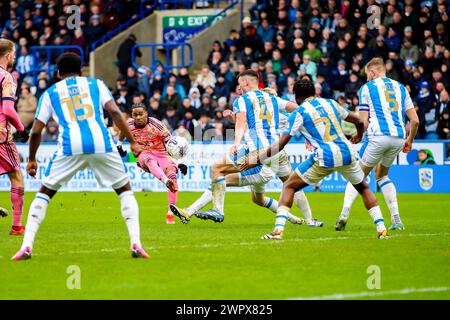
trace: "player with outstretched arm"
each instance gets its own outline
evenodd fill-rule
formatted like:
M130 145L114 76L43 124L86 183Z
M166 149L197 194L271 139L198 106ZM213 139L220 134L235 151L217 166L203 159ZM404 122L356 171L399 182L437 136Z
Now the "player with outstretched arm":
M274 231L261 238L266 239L281 240L286 224L287 214L292 206L294 194L308 185L315 184L333 172L339 172L356 188L363 198L364 203L376 226L378 238L387 238L388 236L380 208L375 197L364 180L364 174L358 163L351 144L345 136L342 130L339 119L344 119L356 125L358 134L351 138L353 143L358 143L362 138L364 131L364 123L354 112L349 112L332 99L314 98L315 90L314 84L308 80L298 80L294 86L294 91L299 108L289 116L289 127L277 142L270 147L250 156L241 167L242 171L252 167L279 153L299 130L316 151L311 156L299 166L284 184L279 203L276 218Z
M121 204L121 212L127 226L131 244L131 251L132 257L150 258L142 247L140 239L139 212L138 204L133 194L128 176L125 172L123 163L117 151L113 140L103 121L103 108L108 112L117 126L124 134L130 142L131 150L137 157L140 153L141 149L132 136L125 120L106 85L100 80L81 76L81 58L74 53L63 53L57 60L58 75L62 80L53 85L43 93L39 101L31 134L29 149L29 161L27 167L28 175L35 177L37 170L36 153L39 147L41 139L41 133L51 117L59 124L58 149L53 156L46 170L40 190L31 204L29 211L25 234L21 248L11 259L16 260L25 260L31 258L33 244L40 225L44 219L50 201L64 183L68 182L78 171L91 167L98 182L102 185L112 187L119 197Z

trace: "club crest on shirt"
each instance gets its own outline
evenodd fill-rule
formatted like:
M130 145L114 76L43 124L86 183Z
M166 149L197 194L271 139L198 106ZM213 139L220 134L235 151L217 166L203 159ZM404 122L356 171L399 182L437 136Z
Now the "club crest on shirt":
M430 190L433 186L433 169L431 168L420 168L419 171L419 184L422 189L426 191Z

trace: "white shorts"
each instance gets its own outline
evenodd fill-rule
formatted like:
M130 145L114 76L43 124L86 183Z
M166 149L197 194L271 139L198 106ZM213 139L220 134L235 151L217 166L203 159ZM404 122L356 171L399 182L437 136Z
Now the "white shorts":
M129 178L125 171L123 163L118 153L116 152L108 152L110 153L90 154L85 154L69 156L63 156L55 154L51 160L46 170L45 175L42 180L42 184L46 187L52 190L58 190L63 184L68 182L77 172L86 168L91 168L99 184L105 187L111 187L115 189L121 188L129 182Z
M251 190L257 193L263 193L265 190L265 186L273 177L273 172L268 167L263 165L258 166L250 169L239 173L239 186L251 186Z
M265 189L265 185L271 180L274 174L280 178L289 176L292 172L292 168L290 163L286 152L283 149L281 152L265 161L264 164L248 170L239 173L239 186L251 186L251 190L257 193L264 193Z
M330 174L337 171L337 172L341 173L344 178L352 184L355 185L361 183L364 179L364 173L359 165L358 161L354 161L349 165L334 168L330 168L320 167L318 163L312 155L308 159L300 164L294 172L303 180L310 185L316 185L323 179Z
M379 162L385 167L390 167L398 155L402 150L405 143L405 139L399 137L381 136L374 136L364 143L360 151L360 163L366 167L372 168L375 167Z

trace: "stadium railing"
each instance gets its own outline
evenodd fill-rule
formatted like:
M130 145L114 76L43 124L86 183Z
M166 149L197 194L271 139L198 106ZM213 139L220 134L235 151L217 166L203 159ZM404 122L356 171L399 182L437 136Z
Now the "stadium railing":
M157 0L148 1L144 0L140 0L140 9L138 14L133 18L109 32L102 37L92 43L90 47L90 51L94 51L98 47L104 43L108 41L121 32L127 29L132 25L141 20L153 12L159 5L159 1ZM148 3L150 3L150 7L145 8Z
M206 4L215 4L215 8L219 8L221 3L234 3L233 7L240 0L141 0L139 12L136 16L125 23L119 26L115 29L107 33L99 39L93 42L90 46L90 51L94 51L98 47L104 43L108 41L121 32L127 29L132 25L146 17L151 14L154 10L179 9L187 9L194 8L194 3L198 9L203 8L207 8ZM204 6L199 6L200 2L206 5ZM241 0L242 4L245 1Z
M153 70L160 64L167 70L186 67L192 67L193 63L193 53L192 46L186 42L169 42L167 43L158 43L138 44L133 47L132 52L132 64L137 69L143 65L137 65L135 50L140 47L151 47L151 60L150 64L146 66ZM202 25L197 27L190 31L192 34L196 34L208 28L218 20L218 18L224 16L228 10L234 8L237 4L241 3L241 17L242 15L242 6L244 2L243 0L227 0L224 2L229 2L229 5L223 8L217 13L208 17L206 21ZM171 50L179 48L181 46L181 63L176 65L172 65ZM165 64L156 59L156 49L160 49L165 50L166 63ZM172 3L197 2L192 0L159 0ZM185 50L187 46L189 50L189 61L186 65L185 60L186 55ZM219 2L224 0L214 0Z
M150 55L150 64L145 64L145 66L153 70L159 65L163 65L166 70L175 69L186 67L192 67L193 61L193 51L192 46L188 43L183 42L181 43L159 43L137 44L132 48L132 55L133 67L138 70L142 65L136 64L136 50L139 48L148 48L151 50ZM178 49L176 48L181 48L181 64L172 65L172 59L171 54L173 49ZM156 49L161 50L165 51L166 64L162 64L156 57ZM186 56L186 47L188 50L188 62L185 64Z
M81 46L73 45L64 45L60 46L32 46L30 49L30 53L34 58L35 62L30 72L34 79L36 79L39 72L45 71L51 77L53 73L56 69L55 65L57 56L65 52L69 51L78 53L81 57L82 65L84 65L85 58L83 49Z

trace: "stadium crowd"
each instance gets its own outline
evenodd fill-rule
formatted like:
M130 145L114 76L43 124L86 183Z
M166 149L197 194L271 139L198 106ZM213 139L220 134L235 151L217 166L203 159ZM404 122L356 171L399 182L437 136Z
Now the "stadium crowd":
M240 30L231 30L225 42L214 41L204 66L197 71L184 68L175 73L160 66L153 70L143 67L136 70L131 66L130 49L137 40L132 34L122 43L117 54L117 65L121 74L112 90L117 103L125 114L129 117L132 103L141 102L147 105L150 115L162 120L177 134L187 137L203 137L202 133L214 131L220 136L225 136L225 129L234 127L223 115L224 110L229 109L237 95L236 75L249 67L260 73L260 87L272 87L281 97L294 100L292 89L296 79L306 77L315 81L316 95L335 99L353 109L358 105L358 89L366 81L363 67L372 57L380 56L385 59L389 77L405 84L413 97L421 122L418 139L450 139L450 110L449 101L450 79L449 6L445 0L430 1L366 0L351 1L323 0L257 1L242 21ZM17 43L17 59L15 73L20 83L18 110L22 120L29 125L40 94L56 80L54 76L42 72L34 78L30 70L34 57L29 54L29 46L52 44L77 44L85 46L135 14L136 1L83 1L79 0L53 1L23 1L0 2L0 35ZM62 13L69 4L78 4L82 10L82 27L73 31L65 27L67 17ZM55 139L57 132L57 126L49 129L48 139ZM377 5L380 11L376 9L370 5Z

